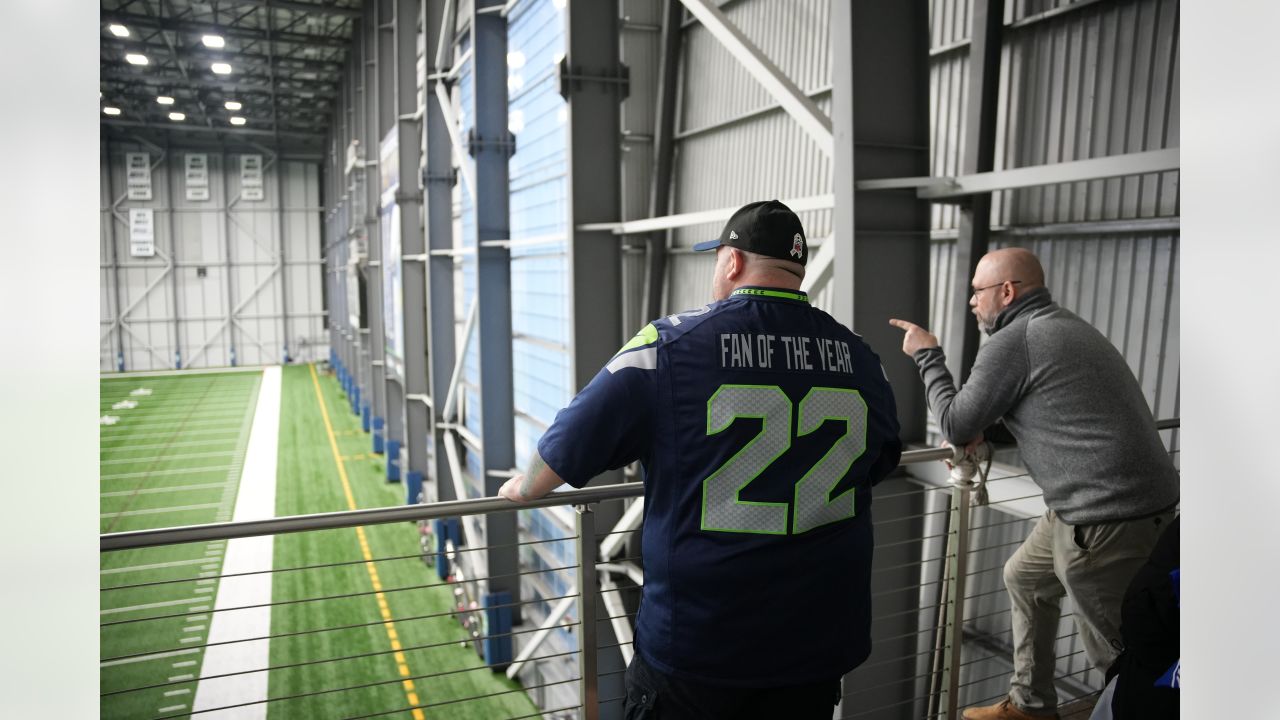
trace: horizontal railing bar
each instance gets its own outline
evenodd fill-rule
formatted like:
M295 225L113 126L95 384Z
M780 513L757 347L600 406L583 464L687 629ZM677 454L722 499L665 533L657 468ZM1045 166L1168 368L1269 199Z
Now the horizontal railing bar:
M875 685L865 686L859 686L850 692L842 695L842 699L848 699L860 694L874 690L902 683L916 681L934 675L934 671L929 671L914 676L899 678Z
M101 623L99 628L117 625L130 624L152 620L168 619L210 613L259 608L300 604L325 600L342 599L374 595L380 592L385 593L434 587L442 587L438 583L365 592L297 600L281 601L252 605L231 607L155 616L130 620L113 621L108 623ZM489 606L490 608L515 607L536 601L523 602ZM561 599L568 597L577 597L573 595L543 599L547 601ZM456 611L440 614L446 616Z
M1012 651L1007 654L994 654L960 663L961 667L994 660L1001 660L1010 663L1011 659ZM1012 628L997 632L985 634L985 638L993 638L1012 633ZM1072 632L1055 638L1055 643L1075 637L1078 637L1078 632ZM1055 659L1064 659L1070 656L1063 656Z
M495 497L291 516L251 521L228 522L104 534L100 536L100 552L221 539L228 539L309 531L448 518L533 508L591 504L613 500L641 497L644 491L643 483L625 483L555 492L539 499L517 504L503 498ZM902 465L946 459L955 456L952 447L905 451L900 461Z
M425 679L431 675L415 675L395 678L391 680L378 681L337 688L312 691L248 702L190 711L174 715L164 716L154 720L165 720L204 713L219 711L298 699L354 690L363 689L408 681ZM485 695L475 696L419 706L423 708L435 707L491 697L536 688L541 686L528 686L528 687ZM542 686L548 686L571 681L557 681ZM575 677L572 681L578 681Z
M424 650L450 646L460 642L469 642L474 638L464 638L457 640L426 644L382 651L373 651L366 653L330 658L301 661L280 665L208 676L203 676L201 680L229 677L253 673L296 668L309 666L391 654L401 651ZM212 646L267 639L275 636L258 637L211 643L179 649L204 649ZM180 681L176 683L164 683L102 693L101 696L121 694L176 684L181 684L186 681ZM512 637L522 634L534 633L539 630L535 628L504 633L480 636L489 638ZM363 624L333 629L348 629L373 625L386 625L386 620L375 623ZM299 633L290 633L286 635L318 634L328 629ZM560 627L573 627L581 624L576 621L561 624ZM421 618L395 619L395 622L402 623ZM151 655L166 651L151 651L140 655ZM135 656L123 656L119 659Z
M989 676L963 683L959 687L963 688L1008 676L1011 672L1005 671L998 674ZM1058 660L1063 660L1085 652L1083 649L1054 659ZM1055 680L1062 679L1081 672L1086 672L1095 668L1090 667L1083 670L1072 673L1055 678Z
M916 702L922 700L926 700L930 697L939 694L941 690L937 692L928 694L921 697L914 697L907 700L901 701L886 705L882 705L860 711L851 715L846 715L845 718L852 718L862 716L907 704Z
M459 642L470 642L469 637L459 640L406 647L382 651L377 651L333 658L303 661L254 669L202 676L200 680L213 680L257 673L295 669L322 664L342 662L394 654L398 652L405 652L430 649L455 645ZM177 680L119 690L115 690L101 693L100 698L180 685L190 682L190 680ZM437 676L479 669L493 669L494 665L484 665L474 668L436 673ZM537 632L535 629L485 637L507 637L522 633ZM541 656L529 660L538 660L570 654L576 654L577 651L555 655Z

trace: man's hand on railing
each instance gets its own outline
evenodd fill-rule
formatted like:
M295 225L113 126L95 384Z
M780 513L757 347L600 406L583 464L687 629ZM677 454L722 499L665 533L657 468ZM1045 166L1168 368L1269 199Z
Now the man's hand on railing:
M565 482L555 471L549 468L539 454L535 451L526 474L513 476L500 487L498 495L513 502L523 503L543 497Z
M980 446L984 441L984 435L980 432L977 437L965 444L963 449L965 457L976 457ZM951 443L945 439L940 443L940 447L948 448L953 447ZM953 465L951 460L944 460L950 470Z

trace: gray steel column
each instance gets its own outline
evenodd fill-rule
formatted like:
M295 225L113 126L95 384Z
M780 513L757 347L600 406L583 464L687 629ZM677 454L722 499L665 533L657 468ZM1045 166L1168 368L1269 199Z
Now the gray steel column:
M674 163L674 143L677 91L679 79L679 61L684 32L682 27L683 5L677 0L663 0L664 7L656 111L653 176L649 211L650 217L659 217L671 213L670 197ZM650 234L648 241L646 304L646 318L658 318L664 311L662 304L666 270L667 242L671 231L658 231Z
M478 322L480 369L483 486L485 496L494 496L506 478L493 473L510 471L515 465L513 405L510 253L507 247L485 246L485 241L509 239L509 199L508 174L509 144L507 90L507 51L506 18L496 11L504 5L503 0L474 0L471 19L474 79L473 103L468 112L475 122L469 150L475 159L475 190ZM512 604L521 601L518 563L516 518L514 513L486 514L486 539L491 593L509 592ZM513 623L519 621L519 612L513 612Z
M165 144L166 174L166 190L168 201L168 223L170 246L170 270L173 301L174 363L175 369L181 369L181 346L180 333L181 325L179 307L179 293L177 240L176 225L176 197L174 192L175 156L171 151L167 137Z
M114 186L113 177L114 169L111 152L111 141L104 137L103 144L103 156L107 172L108 230L109 246L112 277L112 292L114 303L114 310L112 315L116 340L113 364L117 371L124 371L124 329L120 322L121 313L119 251L117 244Z
M929 175L928 4L922 0L885 3L831 2L833 164L835 205L833 216L835 251L832 283L835 317L858 331L879 354L895 392L903 439L909 442L925 439L926 402L914 363L900 353L901 333L887 324L890 317L927 319L929 286L929 205L917 199L913 190L872 193L855 191L856 180ZM922 494L900 494L876 502L877 548L871 591L877 595L870 661L846 677L846 693L858 687L857 707L841 707L842 717L853 716L861 708L903 704L908 708L918 689L900 679L916 676L917 594L892 591L919 584Z
M277 133L275 148L275 165L277 205L277 228L279 239L279 260L281 268L280 283L282 334L282 363L290 362L288 284L287 243L285 220L284 166L280 150L279 137Z
M421 257L425 251L425 241L421 221L423 194L420 186L421 134L417 118L417 21L423 0L396 0L394 31L396 61L395 65L396 107L399 126L399 188L396 200L400 209L401 255ZM406 502L418 502L413 489L420 488L429 471L428 440L430 433L430 417L427 396L425 261L421 260L402 261L403 327L397 329L403 339L403 393L405 468Z
M436 48L442 33L452 38L453 27L443 27L444 6L452 0L425 0L424 27L428 84L423 122L426 153L426 164L423 180L425 195L424 216L429 251L452 249L453 244L452 205L452 188L455 180L452 165L452 145L443 111L433 85L441 80L431 80L431 76L442 71L436 62ZM457 500L443 443L453 441L439 425L456 355L454 308L454 259L448 255L427 255L427 348L431 397L433 401L431 416L431 450L434 455L431 479L435 484L438 500Z
M621 172L620 103L626 94L626 75L620 63L619 46L620 21L617 4L590 0L569 0L566 12L566 56L561 66L561 91L568 103L568 169L570 228L569 256L571 277L572 375L575 392L584 388L627 338L622 324L621 279L621 242L606 231L587 232L577 229L584 224L606 222L621 216ZM618 648L583 651L581 672L584 680L600 673L600 691L610 698L623 693L620 671L626 669ZM589 538L579 542L592 551L580 555L584 586L583 636L599 645L615 643L611 630L600 632L585 608L593 609L599 585L591 564L597 557L597 539ZM594 520L604 527L613 527L621 515L620 503L598 505ZM667 184L658 188L653 201L667 204L671 167L671 157L660 158L655 177L665 169ZM623 483L621 470L602 473L597 484ZM665 259L665 233L661 233L661 251L649 256ZM667 23L667 32L680 35L679 21ZM681 14L679 9L668 7L668 20ZM662 301L650 291L650 307ZM672 108L667 129L674 130L674 113ZM588 708L587 717L591 717L598 708ZM675 78L671 66L665 79ZM670 151L670 133L664 138Z
M382 272L382 249L380 229L380 201L378 151L382 137L385 95L381 76L391 63L384 61L384 39L379 24L385 15L383 10L386 0L366 4L366 16L363 77L365 118L361 140L366 161L364 191L366 197L364 204L365 249L367 258L366 287L368 328L366 350L370 378L362 400L371 418L386 418L385 334L384 330ZM399 460L389 453L387 457L388 464ZM392 439L391 428L387 426L385 438Z
M231 206L228 154L224 151L221 156L223 217L222 218L225 229L225 261L224 265L226 292L226 308L227 312L226 327L229 351L229 364L233 366L237 364L236 360L234 311L232 269L231 257L232 253L232 236L233 230L230 218Z
M376 0L377 24L375 75L377 79L376 97L377 131L370 148L371 158L380 161L380 142L397 123L396 51L394 29L395 0ZM397 481L403 479L402 454L405 439L404 400L404 387L401 379L382 367L384 378L378 390L382 395L376 399L380 406L378 416L385 417L386 457L388 468L387 479ZM380 167L374 167L371 173L370 194L375 215L379 220L377 237L372 235L369 242L378 244L380 262L385 263L394 259L382 257ZM381 361L385 359L386 333L381 331L390 320L383 314L385 295L392 292L392 288L383 287L384 268L380 266L378 282L380 303L378 307L380 338L376 357ZM390 329L395 333L403 333L403 327Z
M352 141L359 141L367 158L367 148L363 148L365 143L366 65L368 61L368 19L362 18L353 21L352 40L353 45L349 87L349 121L346 148L350 148ZM364 225L365 217L356 211L365 204L362 198L357 198L358 183L355 177L365 171L354 167L351 172L344 176L344 194L347 211L345 259L349 264L352 254L358 254L358 229ZM358 324L351 326L349 339L351 358L348 365L355 391L364 394L368 388L368 369L366 355L367 334L364 328ZM360 315L358 307L351 310ZM354 407L355 412L359 412L358 407Z
M873 4L836 2L832 4L831 43L833 62L832 120L835 137L833 239L836 243L833 283L835 317L859 332L880 356L895 392L904 441L925 439L925 398L914 364L899 352L901 332L886 324L889 317L926 319L928 315L929 271L929 204L916 198L914 190L855 192L855 181L879 178L928 176L928 9L925 1Z
M1004 0L973 0L968 72L968 93L966 109L964 148L960 171L962 175L992 171L994 163ZM991 193L979 193L961 202L959 225L952 266L956 275L952 290L951 307L944 324L950 330L945 350L952 375L962 381L967 377L976 357L979 341L977 324L971 320L968 303L971 292L970 281L979 259L989 250Z

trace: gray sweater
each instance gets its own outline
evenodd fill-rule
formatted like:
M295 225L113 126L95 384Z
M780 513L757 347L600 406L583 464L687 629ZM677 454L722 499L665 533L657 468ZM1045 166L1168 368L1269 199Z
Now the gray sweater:
M1025 464L1044 493L1045 504L1069 524L1087 524L1141 517L1175 506L1179 498L1179 477L1155 428L1154 419L1136 379L1115 347L1089 323L1053 302L1048 290L1038 287L998 314L990 338L980 349L968 381L957 393L941 348L920 349L914 357L926 387L928 401L945 437L953 444L963 444L1001 418L1016 439Z

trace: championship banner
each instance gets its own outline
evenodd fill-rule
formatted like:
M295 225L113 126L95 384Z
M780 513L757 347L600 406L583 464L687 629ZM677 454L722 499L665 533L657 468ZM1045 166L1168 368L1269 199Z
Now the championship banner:
M130 243L130 254L134 257L153 257L155 253L154 218L153 210L148 208L130 208L129 213Z
M187 201L208 201L210 196L208 173L208 154L186 154L185 159L185 192Z
M261 154L240 155L241 169L241 199L248 201L260 201L264 199L263 169L263 159Z
M126 176L127 200L152 200L150 153L139 153L126 153Z

